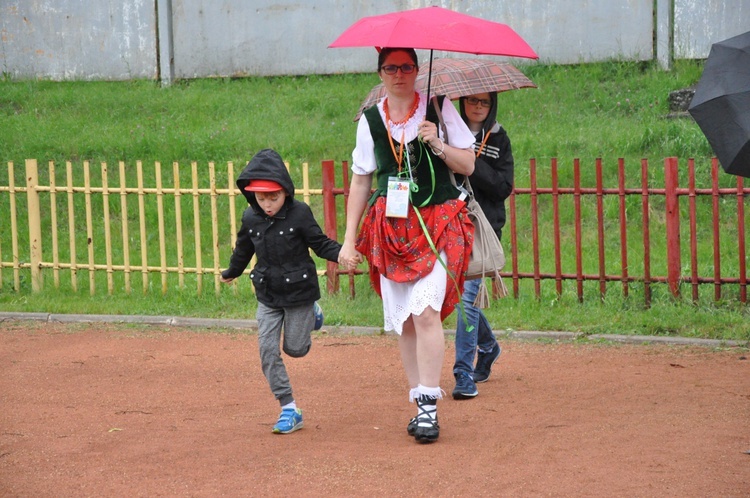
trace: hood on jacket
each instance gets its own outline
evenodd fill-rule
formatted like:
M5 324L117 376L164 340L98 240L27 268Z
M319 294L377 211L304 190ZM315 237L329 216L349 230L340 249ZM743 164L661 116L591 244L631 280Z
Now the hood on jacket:
M287 194L287 202L291 202L294 197L294 185L290 175L280 155L274 149L263 149L254 156L248 163L238 177L236 183L239 189L245 197L249 204L259 209L254 192L246 191L245 188L252 180L269 180L280 184Z
M488 133L493 132L497 132L496 126L497 110L497 92L489 92L491 104L487 117L482 125L482 131L480 137L484 137ZM465 123L468 123L468 119L465 110L465 97L461 97L459 102L460 114Z

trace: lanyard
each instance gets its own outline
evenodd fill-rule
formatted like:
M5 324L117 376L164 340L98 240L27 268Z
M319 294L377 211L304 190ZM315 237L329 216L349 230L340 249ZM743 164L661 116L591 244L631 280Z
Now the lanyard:
M487 131L483 139L479 148L476 153L476 157L479 157L491 133Z
M405 129L403 129L398 154L396 153L395 146L393 142L393 139L391 135L390 130L387 130L388 137L390 146L395 159L397 161L399 174L401 172L403 159L404 147L405 133Z

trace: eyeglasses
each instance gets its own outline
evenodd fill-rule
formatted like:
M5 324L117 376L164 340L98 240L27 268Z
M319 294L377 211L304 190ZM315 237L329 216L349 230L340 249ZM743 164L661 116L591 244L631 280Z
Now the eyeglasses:
M382 70L388 75L395 75L399 69L400 69L403 74L411 74L415 69L417 65L406 63L399 66L395 65L385 65L381 66L381 70Z
M481 99L480 99L473 97L469 97L465 99L468 104L473 105L480 105L483 107L489 108L491 105L491 100Z

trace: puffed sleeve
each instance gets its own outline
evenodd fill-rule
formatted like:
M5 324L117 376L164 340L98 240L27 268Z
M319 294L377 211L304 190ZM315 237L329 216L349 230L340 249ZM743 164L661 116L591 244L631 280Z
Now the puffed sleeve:
M377 167L374 150L374 142L370 131L369 124L366 117L362 115L358 122L355 147L352 153L352 172L361 175L367 175L373 173Z
M443 102L442 110L443 118L445 122L448 133L448 144L454 147L462 149L467 149L472 147L475 141L475 137L463 120L453 104L449 99L445 98Z

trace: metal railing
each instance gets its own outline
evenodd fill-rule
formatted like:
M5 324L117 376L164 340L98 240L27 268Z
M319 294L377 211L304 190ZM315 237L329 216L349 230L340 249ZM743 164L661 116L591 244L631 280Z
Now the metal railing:
M521 282L530 279L535 297L541 297L543 282L549 282L560 296L571 280L576 297L582 301L586 292L604 297L615 282L626 297L635 286L641 287L647 304L651 302L653 284L665 284L670 294L678 298L687 285L694 302L700 300L700 286L713 285L713 301L729 298L747 303L746 210L750 193L739 176L731 188L720 187L718 162L712 159L710 187L696 188L695 162L689 159L681 172L677 158L664 159L664 185L653 186L654 169L643 159L637 186L628 186L623 159L617 161L617 187L604 187L602 160L595 160L595 187L583 186L580 160L572 163L572 185L560 186L558 160L551 159L545 181L540 181L537 160L529 160L529 187L517 187L508 201L509 216L504 239L510 262L501 276L510 284L511 294L517 298L522 291ZM62 176L53 162L41 173L35 159L25 162L25 180L18 185L13 164L8 164L7 186L0 183L0 218L0 288L4 288L3 278L12 275L12 289L20 291L21 277L28 278L33 292L43 289L45 275L52 277L56 289L64 283L77 293L80 273L85 271L92 296L104 284L109 294L119 290L130 293L139 280L144 293L157 286L165 294L176 277L178 287L195 286L197 293L203 292L204 278L213 279L215 291L220 292L219 272L226 265L237 236L238 218L247 204L235 185L235 168L231 162L220 168L210 161L205 169L192 162L188 171L175 162L164 179L160 162L147 172L140 161L129 165L119 161L113 183L106 163L100 163L98 176L87 161L76 167L68 161ZM326 235L335 239L344 223L349 181L348 162L341 162L339 175L334 161L322 161L322 189L311 188L307 162L301 167L302 187L294 192L321 214ZM354 297L354 279L362 270L347 272L330 262L320 262L329 292L339 292L341 274L349 277L349 293ZM687 177L687 186L679 186L680 174ZM733 292L729 296L723 289L729 285ZM160 274L157 283L150 275Z
M520 281L532 279L536 298L542 296L542 281L554 281L555 294L563 294L563 281L575 281L575 294L580 302L584 300L584 282L597 282L599 298L606 295L609 282L620 282L623 296L629 296L632 283L642 284L646 305L651 303L653 283L666 283L672 296L680 297L683 284L689 284L693 301L699 301L699 284L713 284L715 301L722 300L722 287L736 284L739 288L736 299L747 304L747 270L745 210L750 189L743 186L743 178L736 177L734 188L719 188L719 166L715 157L711 163L711 187L702 189L696 188L695 161L687 160L688 187L679 187L678 158L671 157L664 160L664 185L658 188L651 185L648 160L641 160L639 188L626 188L625 162L622 158L617 161L618 183L617 188L605 188L603 181L603 165L600 158L595 161L596 187L582 186L580 159L573 160L573 186L560 186L558 160L550 159L550 187L539 187L537 160L531 159L529 165L530 187L516 187L508 200L509 220L505 229L510 239L510 268L500 274L512 282L512 295L517 298L520 292ZM348 164L341 164L343 187L335 187L335 166L333 161L323 161L325 224L330 236L335 238L338 215L335 196L344 197L344 212L348 191ZM705 233L711 233L711 275L701 275L699 267L699 236ZM641 201L640 221L628 204L628 198ZM641 241L637 255L628 242L634 232ZM710 202L710 215L706 215L698 208L699 198ZM588 223L583 208L587 201L597 223ZM687 248L682 242L682 226L687 221L689 242ZM722 274L722 262L732 262L733 275ZM664 274L655 274L651 269L656 260L665 269ZM616 208L607 210L611 215L605 215L605 202L616 201ZM686 213L680 202L681 196L689 199ZM651 246L664 247L664 253L655 255ZM569 207L565 218L560 204L566 201ZM584 255L591 252L592 246L597 255L584 261ZM690 262L689 267L682 267L683 252ZM586 271L585 262L596 267L596 272ZM608 244L616 258L606 258ZM723 242L727 250L722 255L722 237L730 239ZM727 199L734 199L735 207L727 206ZM658 220L652 220L652 213L657 208ZM655 239L654 232L662 236L660 240ZM638 275L633 268L641 268ZM332 287L338 289L337 280ZM699 227L699 219L705 223Z

